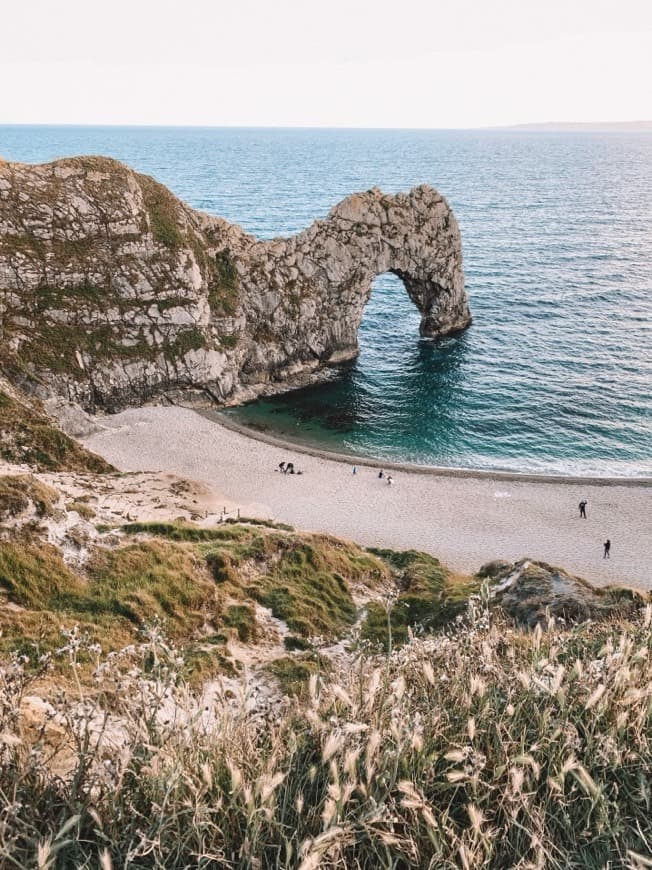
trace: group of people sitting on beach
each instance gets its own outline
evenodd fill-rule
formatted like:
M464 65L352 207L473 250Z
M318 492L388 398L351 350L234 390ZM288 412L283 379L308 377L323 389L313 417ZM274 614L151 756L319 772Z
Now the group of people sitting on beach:
M300 475L304 473L300 470L296 469L293 462L285 462L283 461L279 463L278 469L281 473L288 474L296 474Z

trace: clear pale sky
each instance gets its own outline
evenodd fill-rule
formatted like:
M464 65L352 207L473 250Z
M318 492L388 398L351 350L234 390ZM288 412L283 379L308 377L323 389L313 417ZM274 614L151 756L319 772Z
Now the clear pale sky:
M2 47L0 54L0 123L50 123L430 127L468 127L542 121L614 121L652 118L652 0L361 0L110 0L4 0L0 20Z

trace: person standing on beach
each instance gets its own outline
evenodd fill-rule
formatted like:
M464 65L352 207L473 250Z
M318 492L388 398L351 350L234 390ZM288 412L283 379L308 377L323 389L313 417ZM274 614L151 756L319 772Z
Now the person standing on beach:
M607 539L604 543L603 548L604 546L604 549L603 558L606 559L610 558L610 552L611 544L610 539Z
M381 479L384 477L384 471L381 469L378 474L378 478Z
M387 478L387 485L391 486L393 483L393 479L391 475L388 475Z
M354 465L352 469L352 474L355 475L356 475L357 471L357 467Z
M586 500L582 500L579 504L579 514L580 518L587 518L586 515L586 508L587 502Z

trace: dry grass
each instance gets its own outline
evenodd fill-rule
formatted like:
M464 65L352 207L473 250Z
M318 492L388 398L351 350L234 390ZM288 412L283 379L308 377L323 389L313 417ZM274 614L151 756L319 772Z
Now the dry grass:
M61 646L61 629L72 630L75 626L106 654L135 641L144 622L158 617L193 668L195 682L225 670L227 640L234 637L243 643L257 643L264 639L256 617L255 602L265 605L304 638L318 636L334 640L349 631L357 616L350 588L386 579L387 570L381 562L358 547L327 536L297 534L274 526L226 524L210 529L182 523L149 523L124 526L128 537L117 546L88 545L83 567L69 568L57 548L39 539L41 532L31 526L0 541L0 591L4 591L10 606L0 608L0 652L27 655L30 669L36 668L43 655L52 654ZM5 479L8 507L16 511L40 498L29 477ZM87 683L91 661L83 655L80 676ZM84 503L72 503L67 506L78 512ZM43 511L52 509L44 494ZM54 658L59 672L62 663Z
M52 488L42 483L31 475L5 475L0 477L0 521L17 516L32 508L37 518L51 516L59 499L58 493Z
M360 868L561 868L648 867L652 841L650 769L652 760L652 606L631 622L516 632L475 602L467 620L441 635L412 641L390 656L364 656L341 673L311 680L305 700L290 702L263 719L245 714L245 701L218 699L207 710L196 705L176 668L176 651L154 632L142 646L124 653L133 663L118 691L111 679L112 662L98 664L98 680L115 688L104 698L80 694L59 699L54 715L59 740L55 749L45 730L30 729L16 712L28 687L19 662L8 663L0 674L2 752L0 850L3 866L161 868ZM81 643L72 637L67 652L73 665Z
M98 456L88 451L58 428L39 406L38 402L25 399L19 400L0 390L0 458L13 463L25 463L40 471L89 471L97 473L112 471L112 467Z

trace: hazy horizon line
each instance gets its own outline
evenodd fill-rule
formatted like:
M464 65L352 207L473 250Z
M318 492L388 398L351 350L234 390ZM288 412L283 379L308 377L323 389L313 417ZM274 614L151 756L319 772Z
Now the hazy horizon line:
M338 125L264 124L179 124L172 123L142 124L115 122L91 123L85 122L0 122L0 127L73 127L151 129L232 129L255 130L339 130L382 131L466 132L503 131L544 132L567 131L606 132L610 130L625 132L652 132L652 119L646 120L614 121L563 121L529 122L513 124L445 127L342 126Z

